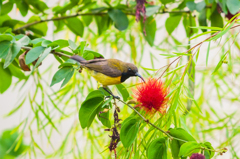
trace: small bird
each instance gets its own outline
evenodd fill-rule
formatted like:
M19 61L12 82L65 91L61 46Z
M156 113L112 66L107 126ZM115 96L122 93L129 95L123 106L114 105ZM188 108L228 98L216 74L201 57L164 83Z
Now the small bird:
M82 67L88 71L92 77L94 77L98 82L102 84L104 89L114 97L117 98L119 97L114 96L107 88L108 85L112 85L119 84L123 82L127 79L132 76L137 76L139 77L145 82L142 76L138 73L138 69L135 65L131 63L127 63L116 59L101 59L85 60L83 57L76 55L69 57L72 59L80 63Z

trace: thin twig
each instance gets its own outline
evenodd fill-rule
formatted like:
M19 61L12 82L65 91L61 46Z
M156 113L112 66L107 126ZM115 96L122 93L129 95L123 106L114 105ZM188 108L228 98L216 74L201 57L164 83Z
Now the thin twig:
M100 16L108 14L107 12L102 12L98 13L79 13L72 15L65 16L53 18L45 19L46 20L41 20L30 23L27 24L21 27L14 29L13 32L18 32L16 31L22 30L31 26L41 23L51 21L55 21L71 18L81 16L90 16L88 15L96 16ZM158 14L173 13L188 13L191 11L163 11L161 12L157 12L154 14ZM135 16L135 13L127 12L124 14L129 15Z
M187 53L192 50L198 46L202 44L206 41L220 33L222 31L219 31L215 33L210 36L204 40L197 44L192 47L183 53ZM170 66L178 59L179 59L184 55L181 55L174 60L174 61L167 65L163 67L162 68L163 68L167 66L167 67L163 72L158 79L160 79ZM235 26L234 26L229 29L233 29L240 26L240 24ZM161 68L157 71L158 72Z
M159 80L167 70L174 62L182 57L182 55L178 57L168 65L167 64L167 68L166 68L158 79ZM159 71L158 69L157 73Z
M105 12L101 13L81 13L83 14L79 13L72 15L65 16L54 18L47 19L43 20L36 21L31 23L29 23L21 27L14 29L13 32L15 32L21 30L22 30L31 26L34 25L45 22L52 21L56 21L66 19L75 17L80 16L86 16L90 15L101 16L106 14L108 13Z
M157 126L152 123L138 112L135 108L126 103L120 99L117 100L119 101L126 105L137 113L147 124L149 124L160 131L166 135L172 140L174 137L173 137L168 133Z

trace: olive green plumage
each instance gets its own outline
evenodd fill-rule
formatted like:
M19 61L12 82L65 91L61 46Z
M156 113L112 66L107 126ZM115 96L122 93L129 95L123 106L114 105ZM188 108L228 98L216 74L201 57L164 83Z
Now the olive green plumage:
M70 58L79 62L83 68L85 68L89 71L90 75L94 77L97 81L103 84L103 86L118 84L123 82L127 79L132 76L138 76L144 81L142 77L138 74L138 69L135 65L131 63L127 63L116 59L100 59L86 60L83 58L77 55L75 55Z

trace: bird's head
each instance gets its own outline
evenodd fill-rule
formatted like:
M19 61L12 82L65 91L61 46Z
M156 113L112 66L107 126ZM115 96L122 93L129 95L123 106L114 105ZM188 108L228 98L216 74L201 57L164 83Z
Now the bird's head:
M140 77L145 83L145 81L142 76L138 73L138 69L134 64L130 63L125 63L125 64L122 75L121 82L123 82L128 78L132 76L136 76Z

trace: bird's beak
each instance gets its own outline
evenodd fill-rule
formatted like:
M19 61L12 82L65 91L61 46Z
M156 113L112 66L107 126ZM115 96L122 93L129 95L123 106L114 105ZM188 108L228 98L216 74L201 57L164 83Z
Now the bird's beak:
M135 72L135 76L137 76L141 78L143 82L145 82L144 78L137 72L136 74Z

